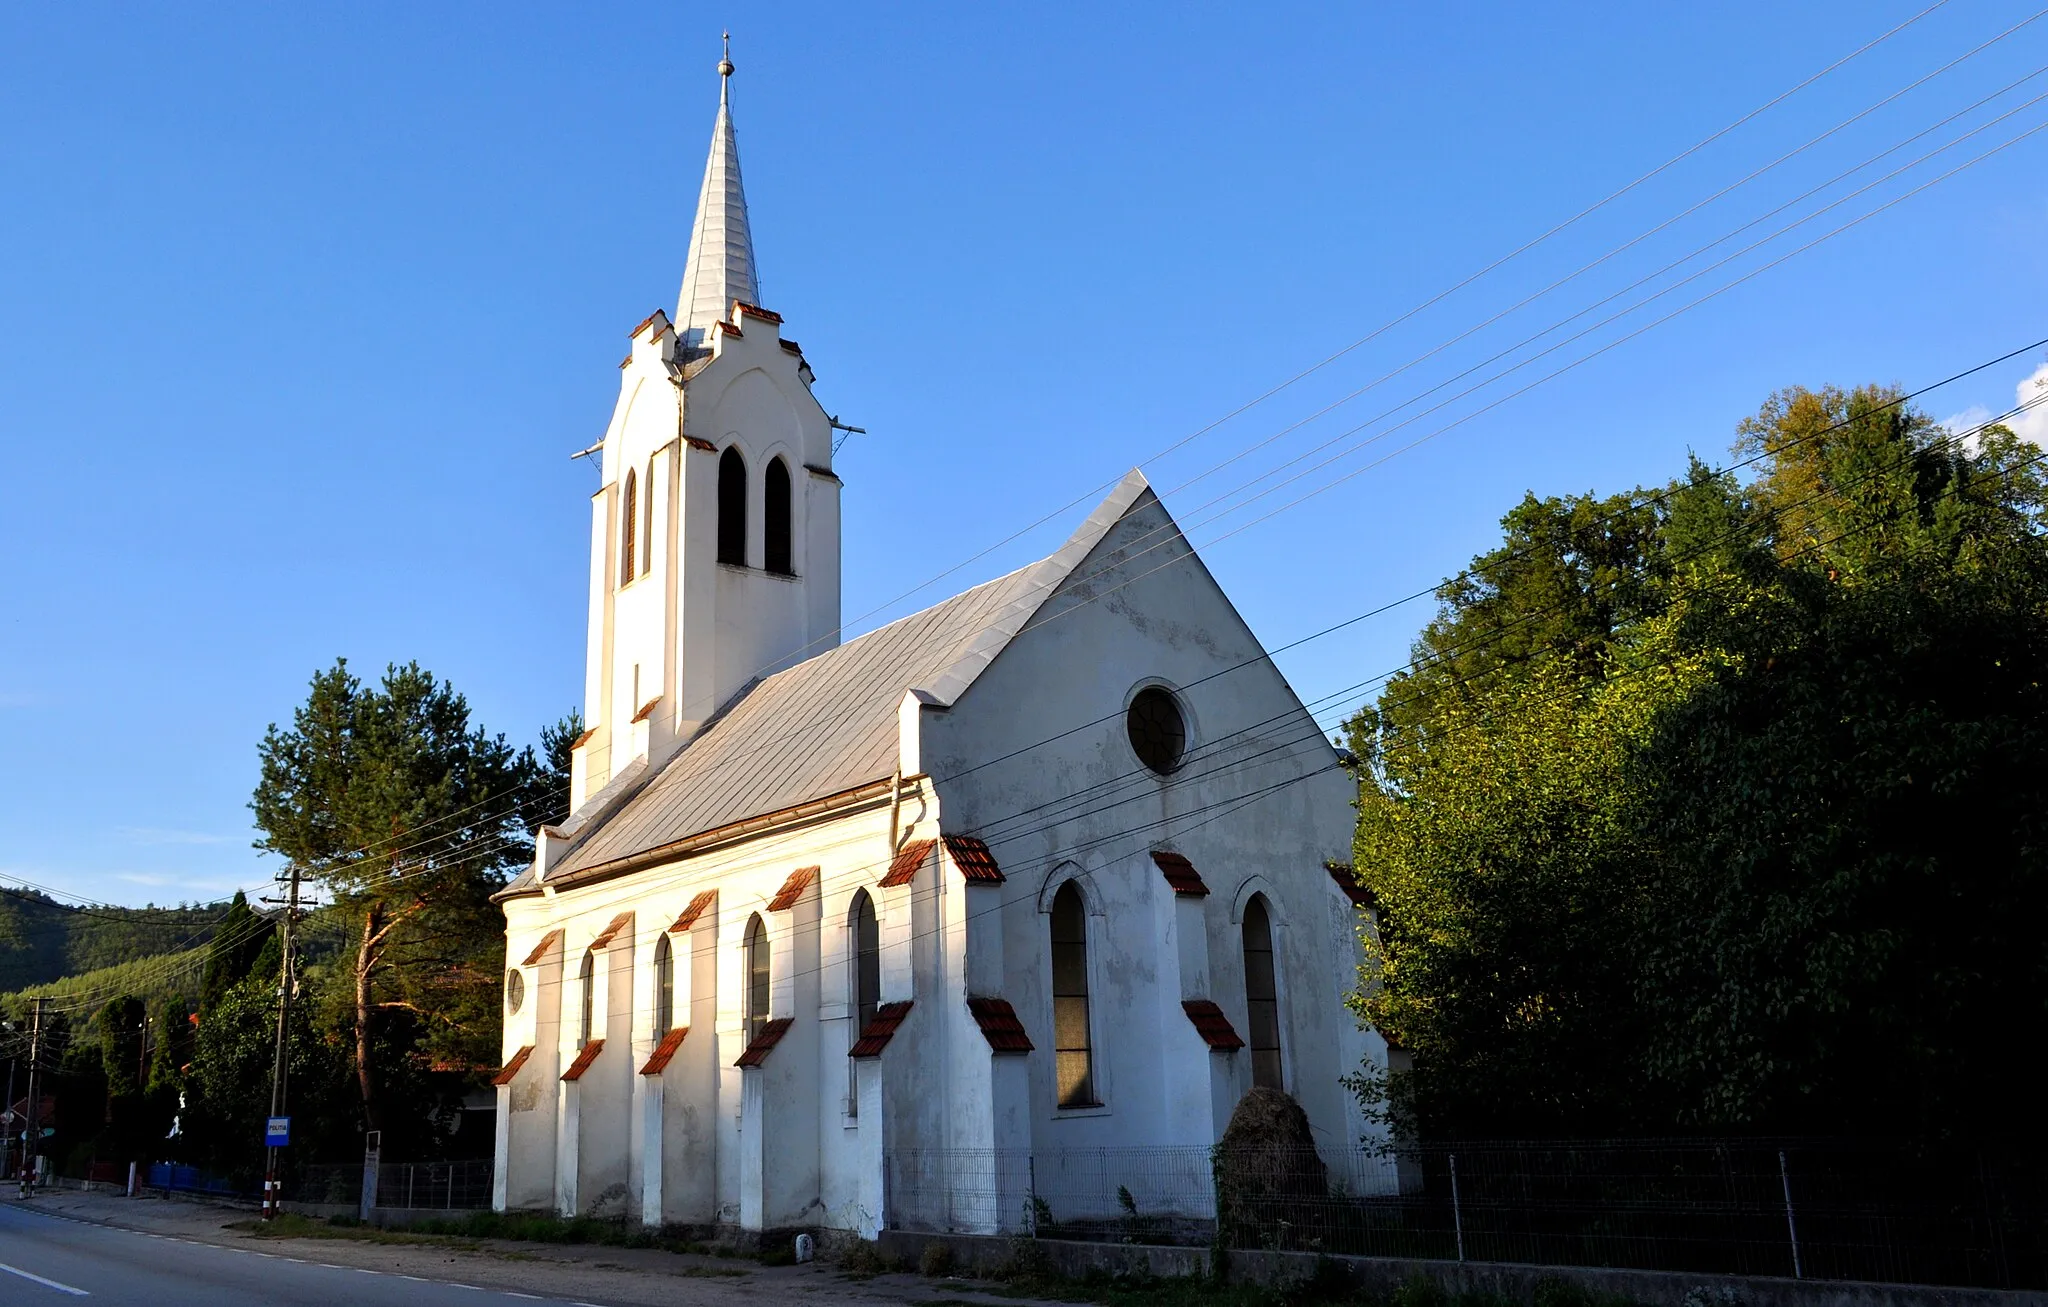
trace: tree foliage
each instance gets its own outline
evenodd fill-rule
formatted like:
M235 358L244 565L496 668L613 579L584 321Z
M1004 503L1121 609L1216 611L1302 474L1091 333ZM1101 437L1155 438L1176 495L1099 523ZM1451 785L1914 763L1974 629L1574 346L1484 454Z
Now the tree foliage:
M1379 903L1360 1012L1412 1056L1413 1068L1384 1085L1382 1106L1428 1132L2034 1129L2027 1101L2044 1067L2037 1031L2048 1012L2048 946L2037 924L2048 901L2042 834L2048 815L2048 564L2038 452L1996 428L1965 448L1885 390L1782 392L1738 431L1758 473L1748 486L1695 464L1659 494L1526 501L1503 521L1508 540L1442 593L1443 608L1417 644L1418 668L1350 724L1363 772L1356 869Z
M325 1001L347 1015L362 1110L371 1128L385 1128L386 1083L407 1070L385 1055L394 1033L409 1032L406 1054L444 1065L481 1067L495 1062L499 1039L502 927L490 894L503 884L505 869L527 857L525 813L544 795L545 770L533 755L473 725L465 698L416 664L388 667L379 685L364 685L340 662L317 676L289 731L272 725L261 746L262 774L252 804L264 848L295 862L326 889L351 928L352 948Z

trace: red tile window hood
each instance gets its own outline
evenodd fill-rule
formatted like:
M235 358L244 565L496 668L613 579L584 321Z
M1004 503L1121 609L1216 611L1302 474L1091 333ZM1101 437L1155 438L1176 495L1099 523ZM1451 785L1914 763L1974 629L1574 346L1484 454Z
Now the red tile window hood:
M1004 999L991 997L970 997L966 1003L994 1053L1020 1054L1034 1051L1025 1029L1010 1003Z
M644 1076L659 1075L666 1069L675 1054L681 1047L689 1031L689 1027L676 1027L666 1033L638 1073Z
M741 1068L758 1068L764 1065L767 1055L778 1043L793 1023L793 1018L780 1018L764 1023L752 1041L734 1065Z
M1203 999L1183 1000L1182 1006L1200 1036L1213 1051L1234 1051L1244 1047L1244 1043L1231 1026L1225 1014L1214 1001Z
M849 1058L872 1058L880 1055L912 1008L911 1000L880 1005L849 1051Z
M581 1079L600 1054L604 1045L604 1040L600 1038L591 1040L583 1046L570 1066L559 1078L564 1082L575 1082Z

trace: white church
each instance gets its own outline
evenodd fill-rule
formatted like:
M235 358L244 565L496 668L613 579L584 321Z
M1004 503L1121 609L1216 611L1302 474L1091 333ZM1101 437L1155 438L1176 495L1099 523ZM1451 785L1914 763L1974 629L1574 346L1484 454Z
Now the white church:
M1275 1085L1298 1099L1326 1156L1350 1151L1373 1129L1340 1079L1387 1054L1344 1006L1359 964L1355 889L1328 868L1350 852L1353 786L1332 747L1136 470L1048 558L841 644L840 475L809 361L761 299L729 100L729 58L674 319L657 312L632 330L592 508L584 735L575 743L570 818L539 833L533 865L501 892L508 948L494 1206L753 1229L1019 1229L1039 1209L1078 1218L1057 1178L1105 1149L1212 1146L1248 1088ZM968 509L937 484L886 492L935 524Z

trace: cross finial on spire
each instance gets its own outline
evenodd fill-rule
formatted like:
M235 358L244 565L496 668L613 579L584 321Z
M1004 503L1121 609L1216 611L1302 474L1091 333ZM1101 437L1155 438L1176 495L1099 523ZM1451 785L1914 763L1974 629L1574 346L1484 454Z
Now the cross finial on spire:
M736 68L730 58L730 32L722 32L723 51L721 60L718 66L718 71L721 77L721 104L727 103L729 81Z

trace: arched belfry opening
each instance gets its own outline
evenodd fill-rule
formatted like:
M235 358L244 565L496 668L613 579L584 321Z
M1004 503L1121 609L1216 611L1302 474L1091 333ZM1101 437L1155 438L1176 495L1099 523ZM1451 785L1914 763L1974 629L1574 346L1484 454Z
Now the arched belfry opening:
M770 461L764 474L764 569L772 573L793 576L792 490L791 479L786 462L779 456Z
M635 469L628 469L624 479L622 495L619 583L622 587L636 577L637 483Z
M747 509L747 470L744 458L735 447L728 446L720 457L718 478L717 562L741 566L746 565Z

